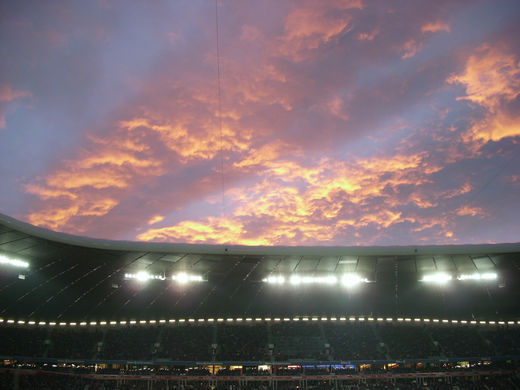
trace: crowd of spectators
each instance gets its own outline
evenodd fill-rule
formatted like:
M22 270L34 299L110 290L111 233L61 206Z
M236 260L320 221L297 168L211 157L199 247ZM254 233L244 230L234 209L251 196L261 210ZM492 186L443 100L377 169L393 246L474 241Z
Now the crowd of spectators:
M212 384L206 381L189 382L183 383L173 380L125 380L107 380L49 374L41 375L31 375L4 373L0 377L0 390L22 389L28 390L155 390L265 390L273 388L270 382L256 382L242 383L229 381ZM511 390L520 388L520 381L518 374L510 375L482 376L463 378L403 379L388 380L384 379L378 379L363 381L340 381L336 383L328 381L309 381L305 384L308 390L411 390L479 390L483 389L492 390ZM275 387L279 390L302 388L301 383L292 381L279 381Z
M330 323L303 323L299 323L184 325L170 326L166 325L118 327L112 326L90 328L36 327L0 326L0 356L14 356L77 359L155 361L270 361L305 360L334 361L356 361L449 358L508 356L520 356L520 330L512 327L490 327L401 324L357 324L340 322Z
M352 324L348 323L344 324L338 323L325 325L325 332L327 340L331 347L331 357L335 360L371 360L386 359L387 357L379 339L374 331L373 327L367 324Z

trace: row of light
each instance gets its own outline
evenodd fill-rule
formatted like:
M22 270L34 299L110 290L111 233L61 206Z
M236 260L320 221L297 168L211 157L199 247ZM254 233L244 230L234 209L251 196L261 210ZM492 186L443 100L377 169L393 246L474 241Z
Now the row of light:
M347 287L359 285L361 283L369 283L368 279L360 277L358 274L349 273L341 275L341 278L335 275L331 274L316 276L294 274L286 278L284 275L274 275L264 278L263 281L269 284L275 284L282 285L287 284L295 286L305 284L337 285L340 281L342 285Z
M0 265L5 265L12 266L20 268L26 268L30 267L28 262L13 258L11 258L2 254L0 254Z
M462 281L470 280L477 281L490 281L497 280L498 276L496 273L489 272L491 273L481 273L463 274L456 276L456 279ZM421 281L426 282L434 283L443 284L450 282L453 278L452 274L439 272L440 273L436 273L425 275Z
M190 282L204 282L202 275L196 275L184 273L180 273L173 275L169 278L164 275L155 274L151 274L145 271L141 271L136 273L125 273L124 278L127 279L134 279L140 282L145 282L151 280L163 280L170 279L182 284Z
M183 319L137 320L105 321L87 321L77 322L31 321L8 319L0 318L0 323L20 325L61 326L86 326L127 325L168 324L201 323L215 323L268 322L314 322L318 321L345 322L386 322L439 324L484 325L520 325L520 320L514 321L496 321L474 320L458 320L400 317L396 318L390 317L357 317L353 316L349 317L305 317L258 317L254 318L250 317L244 318L240 317L234 318L193 318Z

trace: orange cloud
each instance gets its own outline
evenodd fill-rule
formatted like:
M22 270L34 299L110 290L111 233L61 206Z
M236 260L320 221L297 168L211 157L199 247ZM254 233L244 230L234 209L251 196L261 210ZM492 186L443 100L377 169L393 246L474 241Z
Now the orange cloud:
M379 29L375 29L369 33L362 33L358 34L358 40L365 41L373 41L377 35L379 35L380 32Z
M75 232L82 232L82 227L74 225L72 221L78 217L102 216L106 214L118 204L125 190L129 189L148 177L160 175L164 171L160 160L152 156L150 152L145 153L141 151L149 148L136 139L132 139L128 133L117 132L105 139L90 138L90 148L81 152L79 157L75 160L64 161L62 167L32 183L25 184L26 192L36 195L43 203L39 205L38 210L31 213L27 217L30 223L54 229L62 229L66 226L68 231Z
M466 62L465 69L460 75L453 75L448 78L447 82L453 84L457 83L465 85L466 91L466 95L457 99L471 101L489 109L494 112L501 103L502 100L508 101L512 101L518 97L520 93L520 62L516 55L507 52L505 48L496 47L492 47L488 45L483 45L477 50L476 54L470 56Z
M189 131L190 123L180 123L172 124L166 123L158 123L158 121L154 124L150 119L142 118L135 118L129 121L120 121L120 127L131 131L138 128L143 128L158 133L168 148L176 152L184 163L196 159L213 159L221 150L230 151L244 151L248 149L250 144L251 136L249 132L244 131L239 134L227 126L224 126L221 133L214 123L207 123L196 131Z
M442 31L449 32L451 31L450 26L446 23L441 21L438 21L434 22L430 22L426 24L421 27L421 30L423 33L428 32L437 32Z
M164 220L164 216L158 215L154 215L147 223L148 225L152 225L156 223L160 222Z
M423 46L423 43L418 41L415 39L410 39L402 46L401 50L403 53L401 57L402 58L404 59L414 57L417 53L421 51Z
M465 205L466 206L461 207L455 211L457 215L462 216L481 216L485 215L485 213L483 209L479 207L472 207Z
M263 165L262 179L252 186L231 188L225 194L234 206L231 215L219 219L211 217L197 221L184 221L169 227L148 230L136 238L146 240L227 243L264 245L327 242L333 240L341 229L356 229L372 226L380 230L405 221L414 223L416 219L404 215L397 207L410 201L405 198L400 200L385 192L390 188L396 189L402 185L417 185L426 180L423 176L435 171L423 161L422 155L403 156L399 155L388 158L375 158L357 161L353 163L323 159L310 168L293 161L284 161L260 158L253 163ZM370 199L384 198L377 206L368 206Z
M520 94L520 61L517 55L511 53L505 47L484 45L467 59L464 71L459 74L450 76L446 81L451 84L461 84L465 87L466 95L458 98L458 100L466 100L485 108L487 111L483 118L473 119L473 125L466 135L466 141L479 140L483 142L499 140L506 137L520 136L520 113L506 109L507 105L515 100Z
M350 25L352 18L348 11L354 9L359 9L363 7L363 2L354 0L339 1L322 2L307 1L301 6L291 11L285 21L285 34L279 39L279 43L275 51L284 56L288 56L297 62L305 59L307 52L317 48L328 43L351 30Z

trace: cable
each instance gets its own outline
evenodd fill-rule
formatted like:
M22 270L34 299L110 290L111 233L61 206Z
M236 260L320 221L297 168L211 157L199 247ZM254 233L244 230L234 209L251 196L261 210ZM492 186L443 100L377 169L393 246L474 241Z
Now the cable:
M217 83L218 105L219 130L220 144L219 148L220 160L221 184L222 199L222 203L221 218L225 217L225 191L224 168L223 144L222 121L221 82L220 59L220 53L219 32L220 28L219 23L218 0L215 0L215 7L216 29L216 40L217 62Z

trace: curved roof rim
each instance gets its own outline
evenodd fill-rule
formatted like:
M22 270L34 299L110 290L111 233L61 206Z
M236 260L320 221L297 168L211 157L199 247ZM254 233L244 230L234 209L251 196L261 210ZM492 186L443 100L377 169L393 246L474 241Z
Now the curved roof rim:
M453 245L407 246L261 246L227 245L193 244L128 241L108 240L79 236L58 232L35 226L0 213L0 223L20 232L39 238L64 244L100 249L134 251L227 255L238 255L283 256L294 255L343 256L347 255L356 256L402 256L433 255L455 255L460 254L469 255L500 254L520 252L520 243L482 244Z

